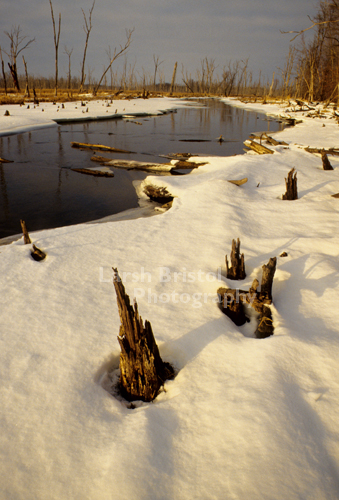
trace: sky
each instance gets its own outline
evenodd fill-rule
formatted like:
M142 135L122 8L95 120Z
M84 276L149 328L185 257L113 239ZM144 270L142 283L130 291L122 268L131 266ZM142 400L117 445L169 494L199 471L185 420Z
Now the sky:
M86 72L98 80L109 61L107 52L126 43L126 29L134 29L126 61L122 58L114 63L113 70L122 71L123 64L127 62L128 73L133 68L138 78L145 74L153 79L154 69L154 56L159 58L159 69L165 81L170 81L175 62L178 62L177 83L181 81L183 73L195 78L203 60L207 58L214 61L218 73L231 62L248 60L248 67L256 78L260 72L267 80L271 80L274 71L276 78L285 62L292 35L282 34L281 31L299 30L311 26L308 17L316 13L319 2L315 0L184 0L123 0L96 0L92 17L92 30L90 34L86 62ZM0 0L0 45L4 51L9 51L9 40L5 33L14 27L20 25L21 35L36 39L20 56L18 62L19 73L24 71L21 55L25 56L29 73L35 76L53 77L55 70L55 53L49 0ZM59 46L59 76L66 76L68 69L68 57L65 52L65 47L73 51L71 57L71 71L73 76L80 76L85 40L83 10L87 16L93 0L74 2L67 0L52 0L56 23L61 12L61 30Z

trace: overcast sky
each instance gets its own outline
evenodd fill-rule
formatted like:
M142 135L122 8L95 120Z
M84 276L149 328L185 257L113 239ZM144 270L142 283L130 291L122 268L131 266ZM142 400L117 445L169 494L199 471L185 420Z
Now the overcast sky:
M116 0L96 0L92 18L93 27L89 39L86 73L91 72L94 77L99 77L108 61L107 51L125 42L125 29L135 28L126 63L134 67L139 76L144 72L150 75L154 72L153 55L159 56L159 61L163 61L160 68L166 80L170 82L174 64L178 62L177 83L181 80L182 67L194 78L203 58L214 59L219 71L230 61L249 59L249 67L256 76L260 71L270 80L273 72L279 73L278 67L283 67L292 35L281 34L280 30L286 31L307 28L310 24L308 17L316 13L319 2L315 0ZM23 34L36 40L24 53L29 73L39 76L54 76L54 51L53 32L49 0L0 0L0 46L5 50L9 50L9 41L4 32L11 30L12 26L20 25ZM56 22L61 12L61 32L59 50L59 75L66 75L68 67L68 57L64 54L65 46L73 51L71 58L72 74L79 76L85 40L82 9L88 14L93 0L52 0ZM21 54L18 63L19 73L23 71ZM118 68L122 61L113 67Z

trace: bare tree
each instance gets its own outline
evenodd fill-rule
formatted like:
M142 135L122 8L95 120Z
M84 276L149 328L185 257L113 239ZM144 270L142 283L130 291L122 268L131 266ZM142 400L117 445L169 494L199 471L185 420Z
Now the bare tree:
M22 56L23 61L25 70L26 87L25 90L25 97L30 97L29 86L29 81L28 76L27 65L24 56Z
M155 68L154 73L154 80L153 82L154 90L156 90L156 76L159 66L165 61L160 61L159 63L159 55L157 55L153 54L153 59Z
M5 95L7 95L7 83L5 70L4 66L4 62L2 56L2 51L0 46L0 55L2 70L3 79L4 81Z
M68 62L69 60L68 67L68 75L67 73L68 81L68 89L71 90L71 56L73 51L73 47L72 49L68 49L66 45L65 45L64 49L64 53L68 56Z
M49 0L51 10L51 14L53 26L54 41L55 51L55 96L57 96L58 90L58 52L60 35L61 25L61 13L59 13L58 26L58 28L56 28L56 24L55 22L53 9L52 2L53 1Z
M83 9L81 9L83 14L84 19L84 23L83 28L86 35L86 37L83 58L82 62L81 75L81 80L80 84L79 93L82 92L86 77L85 72L85 65L88 43L90 33L92 29L92 15L95 3L95 0L94 0L91 9L90 7L88 18L87 18L85 13Z
M114 61L118 59L122 54L126 52L130 45L132 40L132 35L134 31L134 27L132 30L126 30L126 41L124 46L120 45L119 49L115 48L114 51L113 55L109 63L109 64L104 71L99 81L93 90L93 95L96 95L101 84L104 79L105 76L110 69Z
M17 26L13 26L10 32L5 31L6 36L10 39L10 48L9 52L4 51L10 60L8 64L10 70L14 85L17 91L20 92L20 88L17 71L17 59L18 55L30 45L36 39L34 38L27 41L26 42L27 36L21 36L21 29L19 25Z

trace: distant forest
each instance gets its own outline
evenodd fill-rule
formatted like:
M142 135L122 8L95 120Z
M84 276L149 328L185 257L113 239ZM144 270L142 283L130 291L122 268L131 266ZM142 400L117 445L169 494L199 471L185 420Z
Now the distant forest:
M143 70L137 71L134 65L128 63L127 52L133 37L133 30L126 31L126 41L116 49L107 51L107 63L101 75L94 75L92 69L86 67L86 55L92 29L92 15L95 5L95 0L87 14L82 9L85 33L80 75L76 76L72 74L71 58L73 49L64 45L63 51L68 57L68 70L66 75L60 77L58 66L60 43L61 13L55 18L52 1L49 0L53 28L55 55L55 74L51 76L36 76L31 74L23 52L36 40L23 34L19 25L4 33L8 40L8 46L0 48L1 75L0 80L0 90L5 94L22 94L28 98L37 91L48 90L56 97L60 89L70 97L83 92L89 92L95 95L104 90L110 92L142 91L144 95L152 91L170 93L174 92L204 95L237 95L267 98L298 98L310 101L339 101L339 0L319 1L316 17L311 19L309 27L297 32L285 32L285 36L292 36L288 54L282 66L268 79L261 76L254 78L247 61L230 61L221 68L213 58L202 58L200 67L192 74L182 66L175 64L171 82L166 82L161 67L162 62L159 55L153 54L154 71L147 73ZM123 65L119 72L114 69L114 61L123 56ZM311 38L306 42L305 32L312 32ZM24 69L19 73L18 62Z

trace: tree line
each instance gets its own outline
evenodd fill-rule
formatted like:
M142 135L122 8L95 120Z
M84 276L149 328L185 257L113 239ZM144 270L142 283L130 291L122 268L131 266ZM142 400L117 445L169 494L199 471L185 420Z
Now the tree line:
M295 32L282 32L294 34L283 68L278 68L269 80L260 74L255 79L249 67L248 60L230 62L221 68L216 63L215 58L202 58L200 67L192 75L182 64L180 77L176 80L175 91L192 94L215 95L241 95L268 98L270 97L299 98L311 101L318 100L322 101L326 100L339 101L339 0L320 0L316 16L311 20L308 28ZM56 97L60 88L76 93L87 91L96 95L100 88L112 91L141 90L154 90L167 92L172 90L176 74L176 62L171 85L167 83L161 68L162 62L159 55L153 54L154 73L146 73L144 69L137 71L134 64L128 64L127 52L132 40L133 30L126 30L126 41L112 52L111 47L107 51L107 63L99 78L93 76L93 71L89 67L86 75L86 59L89 40L93 25L92 18L95 0L87 13L82 9L83 18L84 42L80 76L73 76L71 70L71 56L74 49L64 46L64 53L68 58L68 71L66 77L59 77L59 54L60 50L61 14L55 17L52 0L49 0L53 30L55 57L55 77L35 77L29 74L26 61L23 52L36 40L23 35L20 26L15 26L5 33L9 41L9 49L0 48L0 58L2 69L0 80L0 85L6 93L10 80L15 91L20 92L25 88L25 93L29 95L30 88L53 89ZM113 69L113 64L120 56L124 56L123 66L119 73ZM21 54L25 73L18 74L18 59ZM305 32L311 30L312 38L306 42ZM4 55L8 57L7 68L4 59Z

